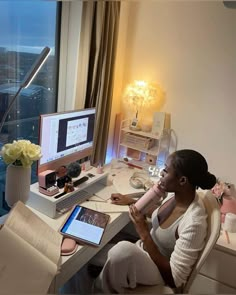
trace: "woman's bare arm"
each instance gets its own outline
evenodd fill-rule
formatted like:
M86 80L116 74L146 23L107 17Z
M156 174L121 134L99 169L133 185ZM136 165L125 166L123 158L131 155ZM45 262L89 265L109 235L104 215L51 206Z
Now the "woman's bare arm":
M121 205L130 205L135 203L136 201L136 200L132 198L138 198L142 196L145 192L137 192L139 193L128 194L122 195L124 194L116 193L111 195L111 202L112 204Z

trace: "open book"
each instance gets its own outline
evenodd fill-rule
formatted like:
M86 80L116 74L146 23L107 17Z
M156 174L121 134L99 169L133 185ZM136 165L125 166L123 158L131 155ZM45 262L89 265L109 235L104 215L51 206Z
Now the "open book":
M27 293L34 294L36 293L45 294L58 270L62 238L61 234L54 230L37 216L21 202L17 202L17 204L11 209L10 213L0 231L0 284L2 293L12 293L10 294Z

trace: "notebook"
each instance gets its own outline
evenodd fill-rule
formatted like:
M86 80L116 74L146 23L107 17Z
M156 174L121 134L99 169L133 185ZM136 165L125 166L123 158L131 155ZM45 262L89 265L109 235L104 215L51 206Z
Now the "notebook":
M101 242L104 233L110 217L109 215L92 209L83 207L79 205L77 205L70 214L62 226L60 232L63 236L71 238L75 240L80 243L90 244L92 245L99 246Z

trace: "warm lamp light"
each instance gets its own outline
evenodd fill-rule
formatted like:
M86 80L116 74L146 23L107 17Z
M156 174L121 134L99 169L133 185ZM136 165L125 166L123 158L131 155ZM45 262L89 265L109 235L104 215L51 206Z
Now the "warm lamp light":
M143 81L134 81L134 83L128 85L125 90L124 97L124 98L129 105L131 105L134 110L135 114L135 118L132 120L130 128L134 130L140 130L140 128L138 125L138 115L142 110L143 108L151 105L156 100L157 96L157 87L153 84Z
M19 94L23 88L27 88L30 84L46 60L49 55L50 51L50 49L49 47L45 47L40 54L30 69L21 83L16 93L12 98L8 106L8 107L3 116L0 125L0 134L6 119L13 105Z

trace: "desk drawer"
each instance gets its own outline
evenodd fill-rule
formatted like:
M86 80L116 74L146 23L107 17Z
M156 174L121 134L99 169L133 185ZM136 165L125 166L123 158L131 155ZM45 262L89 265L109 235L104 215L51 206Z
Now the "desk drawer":
M200 271L200 273L204 275L220 282L224 284L226 284L234 288L236 288L235 272L236 268L236 256L220 251L213 249L203 266Z

